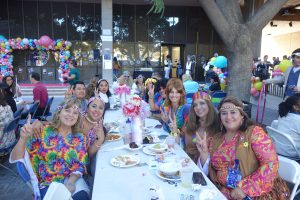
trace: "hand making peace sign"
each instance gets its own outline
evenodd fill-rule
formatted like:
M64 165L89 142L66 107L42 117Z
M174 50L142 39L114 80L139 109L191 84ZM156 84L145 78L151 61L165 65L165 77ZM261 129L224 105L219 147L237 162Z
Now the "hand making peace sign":
M28 117L26 124L21 128L20 134L21 138L26 139L33 136L33 127L31 123L31 114L29 114Z

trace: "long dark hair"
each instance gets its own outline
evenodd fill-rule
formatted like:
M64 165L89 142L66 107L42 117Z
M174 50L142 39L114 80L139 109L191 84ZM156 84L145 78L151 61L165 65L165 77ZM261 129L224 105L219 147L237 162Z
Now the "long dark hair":
M8 87L6 83L2 82L1 84L0 82L0 106L4 106L8 105L6 99L7 92L6 91Z
M3 82L7 84L8 88L8 90L10 90L15 96L16 92L16 85L14 77L10 75L7 75L9 76L5 76L3 79ZM7 78L11 78L13 82L12 81L12 85L9 86L7 83Z
M212 135L220 132L220 125L217 113L213 105L209 100L205 99L204 99L207 105L209 110L206 118L205 125L207 127L202 127L205 128L208 134L208 135L212 136ZM189 113L188 117L188 121L186 125L187 134L192 135L195 133L200 126L199 118L196 114L194 108L194 101L193 99Z
M110 97L112 95L109 89L109 84L107 80L105 79L100 79L97 83L97 84L96 88L98 89L100 84L102 83L100 82L104 82L103 81L107 83L108 87L108 91L106 93L107 96Z
M251 120L243 109L244 107L242 101L241 101L235 97L231 96L227 96L221 101L218 107L219 113L219 117L221 124L220 110L221 108L224 103L230 103L237 107L240 113L244 118L243 122L239 128L238 130L243 132L247 130L247 128L253 125L255 125L256 124L252 121ZM226 133L226 128L224 127L220 129L222 133Z
M300 107L300 94L296 94L294 95L289 97L283 102L279 104L279 115L280 117L284 117L290 112L295 112L294 106L296 106Z

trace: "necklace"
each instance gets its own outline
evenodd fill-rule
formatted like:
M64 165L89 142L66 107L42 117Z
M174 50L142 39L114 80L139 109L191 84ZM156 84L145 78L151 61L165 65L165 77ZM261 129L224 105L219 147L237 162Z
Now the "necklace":
M90 120L92 119L87 118L89 117L87 116L84 117L88 120L87 121L93 124L97 124L99 122L95 121L97 122Z

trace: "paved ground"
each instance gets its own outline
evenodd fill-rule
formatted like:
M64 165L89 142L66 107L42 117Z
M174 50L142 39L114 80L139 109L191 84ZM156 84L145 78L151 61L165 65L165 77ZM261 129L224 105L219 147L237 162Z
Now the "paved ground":
M22 181L19 177L15 176L10 172L9 172L1 167L0 170L0 199L3 200L28 200L32 199L31 193L29 189ZM266 125L270 125L273 120L278 118L278 114L277 113L278 105L281 101L283 99L276 97L272 96L268 96L267 98L267 102L265 112L263 124ZM255 120L256 113L257 107L257 100L253 99L251 99L252 107L252 119ZM50 110L53 112L54 110L59 104L63 99L62 97L55 97L52 107L54 109ZM15 165L12 165L7 162L3 164L10 168L14 171L16 172L15 167ZM299 194L296 199L300 200ZM28 99L30 98L29 96Z

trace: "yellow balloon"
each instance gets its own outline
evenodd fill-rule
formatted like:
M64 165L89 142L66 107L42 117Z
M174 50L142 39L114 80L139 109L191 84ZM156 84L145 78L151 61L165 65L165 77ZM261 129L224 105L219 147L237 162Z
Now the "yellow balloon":
M256 82L254 85L254 88L259 91L262 89L262 82L258 81L260 82Z
M282 60L279 65L279 69L283 72L284 72L288 69L286 68L293 66L292 62L288 60Z
M279 69L279 65L275 65L274 67L274 71L278 69Z
M220 89L224 91L226 87L225 83L221 83L220 86L222 88Z
M214 61L216 58L217 57L212 57L211 59L210 57L210 62Z

